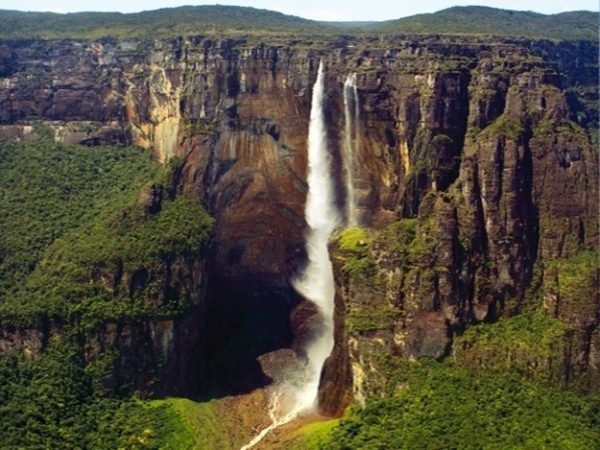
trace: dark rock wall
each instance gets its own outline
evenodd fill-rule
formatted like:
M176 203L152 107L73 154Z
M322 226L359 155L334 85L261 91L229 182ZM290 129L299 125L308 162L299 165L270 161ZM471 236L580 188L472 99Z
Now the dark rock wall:
M0 323L0 354L6 355L22 353L27 359L36 359L41 355L52 339L61 338L73 340L85 351L85 362L107 372L102 378L102 389L108 394L130 393L134 391L148 395L196 395L205 388L208 376L206 338L206 285L207 267L203 257L179 257L171 261L165 261L159 273L124 272L122 267L105 267L99 272L100 283L106 282L107 288L119 292L126 298L131 298L135 295L147 295L149 300L158 307L165 304L178 301L186 305L186 314L169 317L128 317L115 320L108 320L91 328L78 327L55 319L44 320L42 326L37 328L19 328L9 324Z

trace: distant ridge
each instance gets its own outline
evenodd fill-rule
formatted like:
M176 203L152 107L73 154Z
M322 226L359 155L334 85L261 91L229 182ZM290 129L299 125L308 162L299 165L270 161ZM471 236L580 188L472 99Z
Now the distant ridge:
M577 11L548 15L527 11L513 11L481 6L468 6L464 7L453 7L429 14L421 14L387 22L378 27L373 28L373 31L388 33L411 34L479 34L558 39L575 39L598 40L599 34L598 22L599 16L597 12L585 11Z
M45 12L25 12L9 10L0 10L0 38L9 39L30 38L53 39L70 38L93 39L104 37L171 37L183 35L204 35L218 32L223 33L250 32L303 34L326 33L330 28L322 23L273 11L246 7L214 5L203 5L160 9L127 14L115 12L88 12L61 14Z
M0 10L0 39L96 39L104 37L129 38L165 38L186 35L301 35L360 34L459 34L490 35L573 40L577 39L598 40L598 12L578 11L547 15L532 12L512 11L479 6L454 7L430 14L421 14L401 19L382 22L321 22L283 14L278 12L247 7L214 5L188 6L125 14L121 13L91 12L61 14L45 12L24 12L9 10Z

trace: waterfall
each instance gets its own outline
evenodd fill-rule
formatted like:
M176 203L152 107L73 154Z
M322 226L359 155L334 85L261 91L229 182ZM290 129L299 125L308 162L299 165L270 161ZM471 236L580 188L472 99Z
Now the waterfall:
M358 221L355 195L354 188L354 173L356 169L356 158L359 152L359 102L357 86L357 75L354 73L347 76L343 88L344 118L344 140L343 144L345 184L347 196L346 203L346 222L348 226L354 226L358 225Z
M309 368L309 375L304 390L298 400L306 408L316 405L321 370L326 359L333 349L334 339L333 321L335 288L333 272L328 249L328 241L335 228L341 223L335 201L335 192L332 174L331 159L328 149L323 107L324 81L323 66L321 62L313 92L309 131L308 158L309 167L308 174L308 191L305 209L305 217L309 228L305 238L308 257L308 263L303 272L294 282L294 286L299 293L315 304L321 317L321 330L312 340L306 349Z
M308 190L305 209L305 218L309 228L305 234L308 263L304 270L293 282L293 286L301 295L315 304L320 317L319 328L306 347L306 358L301 367L293 371L275 388L270 400L271 404L269 413L272 423L253 438L242 450L249 449L258 443L272 430L293 420L302 413L316 409L320 376L325 361L333 349L334 341L334 325L333 321L335 288L333 272L328 249L328 241L333 231L341 222L335 203L335 192L332 174L331 159L328 148L323 103L325 86L322 60L319 66L317 78L313 88L308 137Z

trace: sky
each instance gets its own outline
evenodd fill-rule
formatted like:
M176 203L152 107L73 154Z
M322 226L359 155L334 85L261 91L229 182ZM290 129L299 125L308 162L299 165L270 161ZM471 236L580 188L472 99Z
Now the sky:
M452 6L479 5L518 10L530 10L546 14L577 10L598 10L598 0L495 0L490 1L480 0L333 0L221 0L206 1L180 0L105 0L101 2L74 0L22 0L18 2L11 0L0 0L0 9L16 9L26 11L76 12L83 11L111 11L130 12L188 5L215 4L247 6L272 10L316 20L346 21L351 20L389 20L421 13L430 13Z

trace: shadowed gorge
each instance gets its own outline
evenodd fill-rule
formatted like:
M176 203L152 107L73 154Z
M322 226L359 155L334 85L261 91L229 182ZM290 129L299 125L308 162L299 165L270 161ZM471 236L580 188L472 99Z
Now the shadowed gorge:
M207 345L210 350L207 356L210 383L207 395L217 396L247 393L257 388L269 385L274 380L263 369L259 361L260 356L279 349L290 347L293 342L293 333L290 316L292 310L299 300L296 293L289 285L277 286L273 280L240 280L238 286L232 286L229 280L215 281L219 277L213 276L210 283L208 301L210 306L206 313L211 319L207 331Z
M0 218L0 417L0 440L16 447L64 445L68 448L176 448L239 449L292 410L294 420L282 420L252 449L457 448L593 448L600 446L600 299L598 289L598 43L594 40L552 40L476 35L347 33L314 31L294 32L295 20L275 13L272 31L246 35L222 31L165 38L80 36L81 40L0 40L0 206L5 213ZM455 15L483 10L454 8L431 16L453 22ZM143 13L169 22L180 10ZM255 11L258 28L269 18Z

